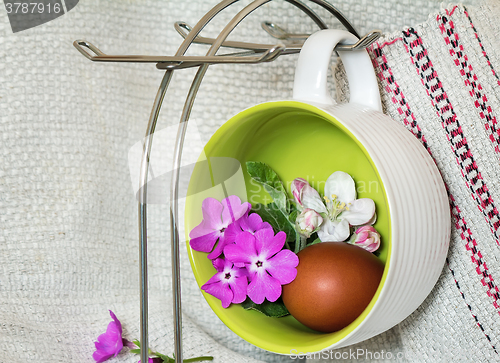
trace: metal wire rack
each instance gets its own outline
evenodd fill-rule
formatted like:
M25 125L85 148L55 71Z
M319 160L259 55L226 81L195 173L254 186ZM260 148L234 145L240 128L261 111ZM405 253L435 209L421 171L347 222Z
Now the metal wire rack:
M201 31L224 9L238 2L238 0L223 0L204 15L193 28L183 21L174 24L176 30L184 39L174 56L112 55L108 55L86 40L77 40L73 43L77 50L89 60L103 62L125 62L156 63L156 67L165 71L153 104L146 131L140 169L138 212L139 221L140 321L141 362L147 362L149 349L148 340L148 284L147 251L147 183L153 138L162 103L175 70L198 67L186 99L179 123L174 150L173 169L170 196L170 215L172 271L175 362L183 362L182 345L182 318L180 268L180 254L178 222L178 199L179 173L186 131L194 101L204 76L210 65L231 63L252 64L274 61L282 55L298 53L308 34L290 34L273 22L262 22L263 29L278 41L276 45L231 41L225 40L241 21L258 8L273 0L254 0L238 12L223 29L216 38L208 38L200 35ZM374 30L361 37L353 26L339 10L324 0L309 0L327 10L334 17L338 19L345 28L360 39L356 44L339 44L334 50L339 51L349 51L366 48L374 42L383 34L378 30ZM326 29L327 25L310 7L298 0L284 0L306 14L321 29ZM193 43L211 46L205 56L184 56L188 49ZM221 47L236 49L241 51L220 55L216 54Z

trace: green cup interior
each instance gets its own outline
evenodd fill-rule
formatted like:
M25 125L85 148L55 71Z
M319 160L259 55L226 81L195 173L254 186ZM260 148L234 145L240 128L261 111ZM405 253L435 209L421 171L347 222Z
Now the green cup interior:
M327 334L317 332L307 328L290 316L282 318L269 318L258 312L245 310L239 305L232 305L226 309L222 308L220 301L213 296L203 293L211 308L226 325L242 338L263 349L282 354L291 354L320 351L339 341L355 329L369 313L379 295L387 274L390 251L390 216L384 187L372 160L365 149L343 125L331 115L311 105L293 101L281 101L261 104L241 112L223 125L213 136L205 147L202 159L225 157L237 159L243 168L247 195L239 195L242 199L252 203L270 201L269 195L250 182L245 166L246 161L263 161L275 170L283 181L290 197L290 185L294 178L303 177L322 193L326 179L335 171L341 170L351 175L355 181L359 198L369 197L375 201L378 219L375 225L381 236L380 258L386 265L382 281L371 303L353 323L340 331ZM202 221L201 204L206 195L207 186L214 186L214 176L198 163L194 170L189 184L185 218L186 234ZM193 271L200 287L216 272L206 254L191 250L188 237L187 247Z

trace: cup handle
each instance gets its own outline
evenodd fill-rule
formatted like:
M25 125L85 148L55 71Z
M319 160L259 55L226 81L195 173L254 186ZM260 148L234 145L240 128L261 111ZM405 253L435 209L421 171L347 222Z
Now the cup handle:
M357 37L347 31L334 29L325 29L312 34L306 41L302 47L299 57L295 75L293 94L293 98L297 100L328 105L332 105L336 103L329 93L327 86L327 76L331 55L337 43L346 44L353 44L358 41ZM361 104L375 110L382 111L379 91L376 77L370 57L365 49L353 51L339 51L346 72L350 90L350 103Z

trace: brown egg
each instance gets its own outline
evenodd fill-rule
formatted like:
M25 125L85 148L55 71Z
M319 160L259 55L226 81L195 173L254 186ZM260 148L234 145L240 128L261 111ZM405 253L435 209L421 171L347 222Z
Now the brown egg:
M297 277L289 284L283 286L282 298L285 305L293 317L309 328L326 333L337 331L347 326L359 316L370 302L378 287L384 270L384 265L378 257L359 247L342 242L324 242L307 247L298 253L299 263L297 270Z

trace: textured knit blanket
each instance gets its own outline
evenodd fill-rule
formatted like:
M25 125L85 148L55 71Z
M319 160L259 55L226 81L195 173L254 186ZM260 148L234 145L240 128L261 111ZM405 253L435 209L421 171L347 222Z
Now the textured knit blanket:
M0 6L0 362L93 362L94 340L107 329L110 308L122 322L124 338L139 339L138 225L133 152L144 135L146 124L162 73L152 65L91 63L72 47L74 39L87 39L107 54L142 54L173 55L182 40L172 26L179 19L194 25L218 0L168 1L146 0L86 0L59 19L13 34L5 11ZM453 221L452 239L447 261L437 285L420 308L398 326L370 340L317 357L304 357L311 361L343 361L490 362L498 360L499 341L500 219L499 157L500 67L500 5L496 2L468 1L465 6L450 5L440 8L439 1L345 0L335 3L362 33L378 28L389 34L369 49L378 78L385 112L415 135L434 158L447 184ZM193 109L184 160L186 165L196 160L201 149L217 128L238 111L261 101L291 98L296 56L284 56L269 64L212 66L202 84ZM299 361L259 350L234 334L211 311L195 283L185 249L182 256L183 341L185 357L213 355L216 362L280 362ZM169 215L169 205L161 199L149 206L150 347L167 355L173 352ZM283 1L272 1L243 22L230 39L269 43L276 42L259 28L262 20L274 21L291 32L309 33L318 29L303 14ZM163 105L158 127L165 137L153 147L153 170L167 170L172 156L172 130L178 121L194 70L176 71ZM243 4L222 13L202 34L214 37ZM348 91L341 65L333 71L339 101L345 101ZM123 352L109 362L137 362L138 357ZM324 11L317 10L330 27L342 27ZM207 49L197 45L188 54L204 54Z

